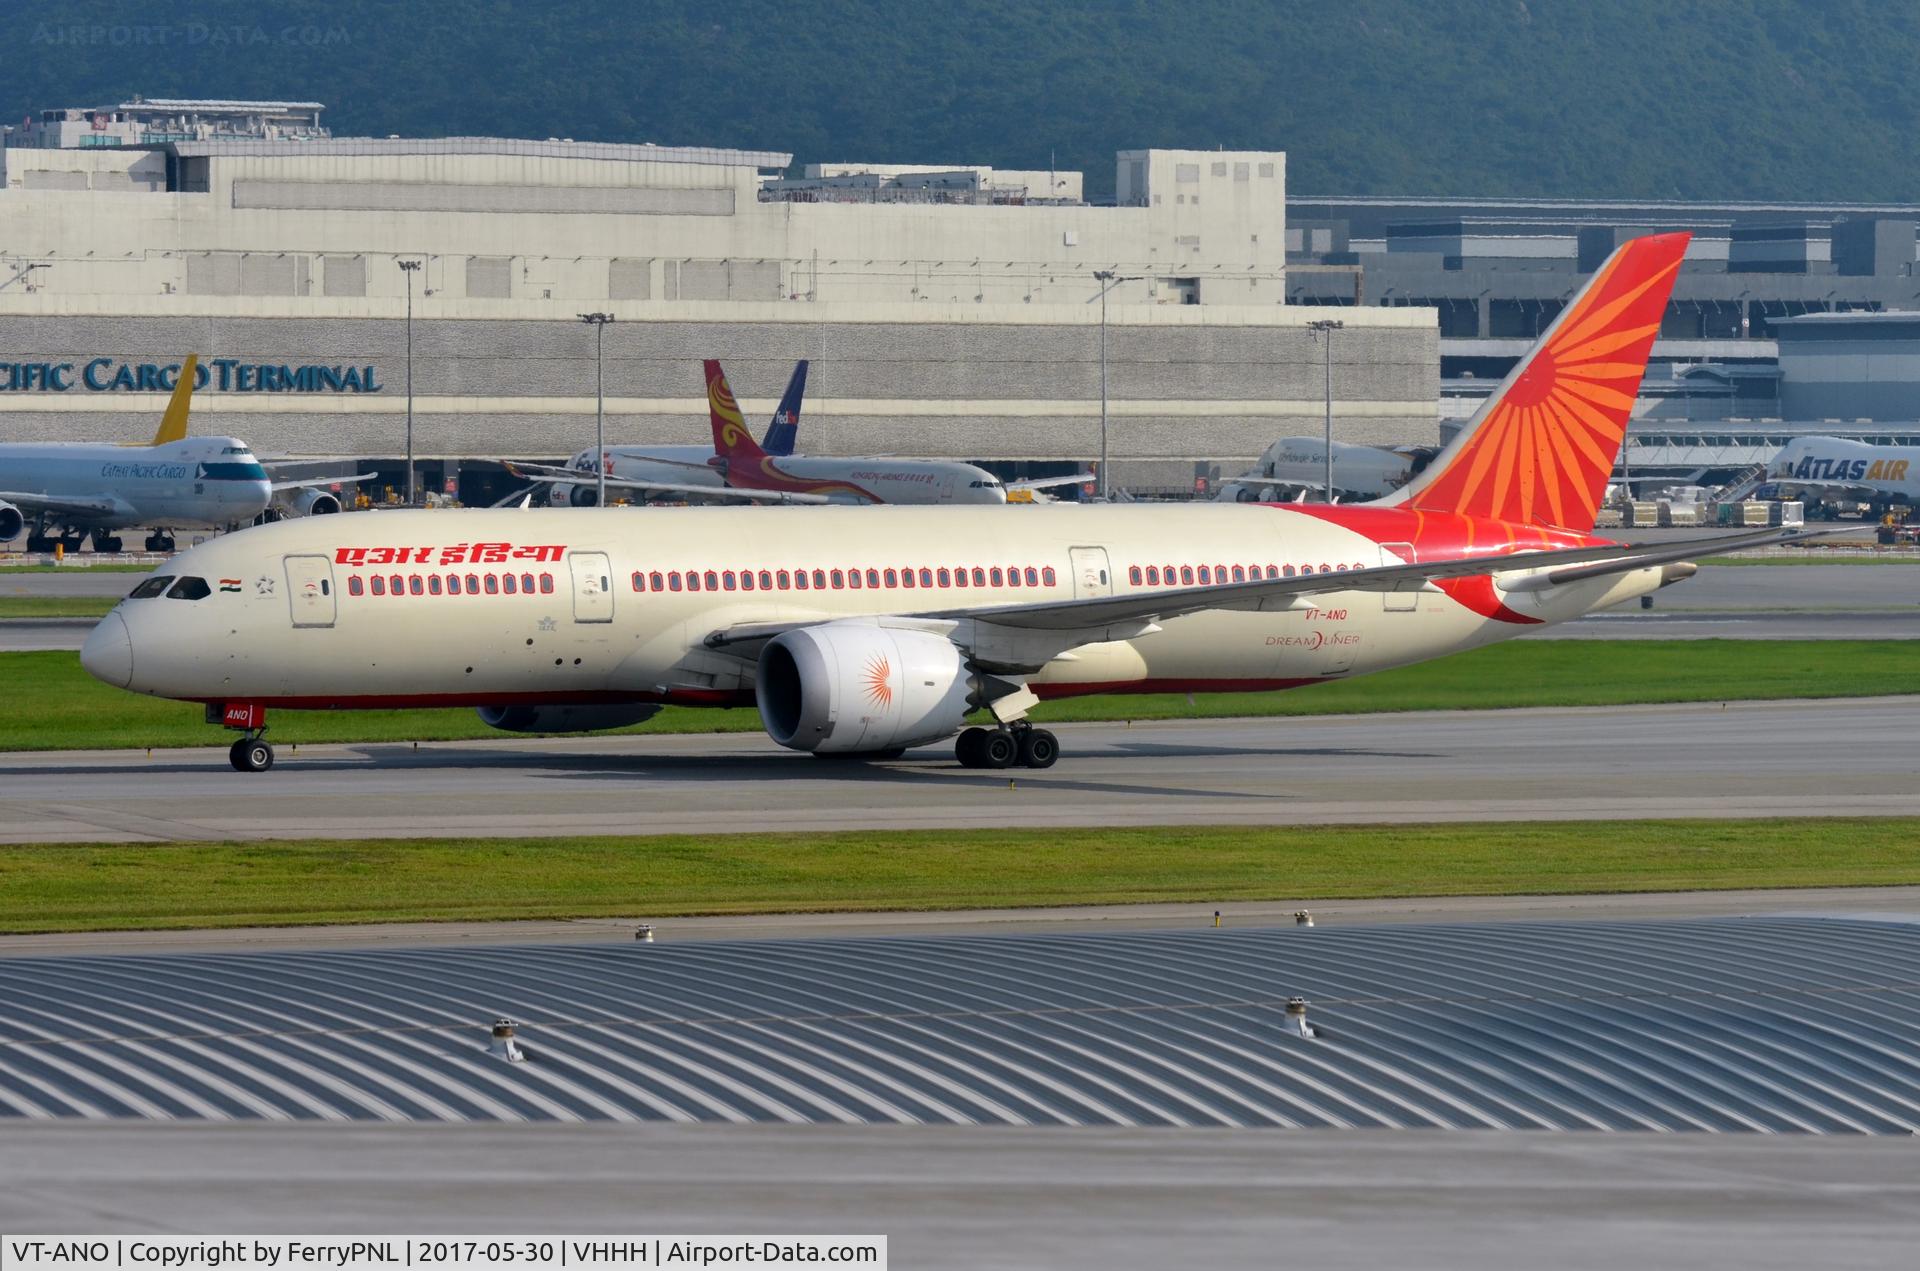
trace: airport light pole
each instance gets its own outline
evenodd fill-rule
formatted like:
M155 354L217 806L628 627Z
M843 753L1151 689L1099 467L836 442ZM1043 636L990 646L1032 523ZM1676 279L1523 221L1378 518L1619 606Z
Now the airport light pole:
M1324 421L1325 501L1330 504L1334 502L1334 483L1333 464L1331 362L1332 332L1344 328L1343 321L1335 319L1320 319L1307 322L1307 328L1324 338L1324 396L1325 410Z
M416 482L413 429L412 339L411 335L413 276L421 267L422 262L416 258L397 262L406 279L405 360L406 411L405 434L406 464L405 497L407 506L414 507L416 499Z
M1103 284L1096 297L1100 304L1100 451L1096 487L1097 497L1103 501L1110 497L1108 470L1108 345L1107 296L1114 286L1124 282L1141 280L1141 276L1122 276L1111 270L1094 271L1093 277Z
M604 406L602 340L605 326L615 320L612 314L595 312L578 315L581 321L592 326L595 332L596 378L596 461L597 483L596 506L606 507L606 460L604 437Z

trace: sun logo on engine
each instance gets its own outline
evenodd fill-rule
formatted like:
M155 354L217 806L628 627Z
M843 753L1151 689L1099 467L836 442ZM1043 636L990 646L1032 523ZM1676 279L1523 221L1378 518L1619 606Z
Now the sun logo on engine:
M884 709L892 706L893 692L890 681L890 663L885 657L876 655L867 663L864 675L867 697L876 705Z

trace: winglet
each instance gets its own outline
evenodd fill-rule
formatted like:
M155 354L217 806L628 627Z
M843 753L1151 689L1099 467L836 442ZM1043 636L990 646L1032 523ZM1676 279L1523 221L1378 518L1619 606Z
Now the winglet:
M1619 452L1650 353L1691 236L1682 232L1641 236L1618 247L1451 443L1402 489L1376 503L1590 532Z
M766 455L748 432L741 412L718 360L706 359L704 364L711 425L716 455L730 462L756 463Z
M806 359L797 361L782 398L761 442L762 449L770 456L787 457L794 453L809 364Z
M182 440L186 437L192 397L197 371L197 354L188 354L182 365L167 407L151 445L155 447Z

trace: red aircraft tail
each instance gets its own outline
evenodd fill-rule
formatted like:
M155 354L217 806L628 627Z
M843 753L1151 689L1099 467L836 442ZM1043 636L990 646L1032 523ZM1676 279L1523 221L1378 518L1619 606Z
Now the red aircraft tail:
M718 360L708 359L704 363L710 417L715 453L732 469L757 470L767 457L766 453L752 437Z
M1650 351L1691 236L1685 232L1632 239L1614 252L1451 443L1408 485L1380 503L1589 532L1620 449Z

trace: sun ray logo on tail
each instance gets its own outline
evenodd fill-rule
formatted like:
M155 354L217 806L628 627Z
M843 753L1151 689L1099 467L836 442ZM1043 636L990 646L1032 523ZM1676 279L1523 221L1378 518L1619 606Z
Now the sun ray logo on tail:
M1646 364L1691 236L1685 232L1636 238L1618 249L1573 300L1503 386L1422 474L1381 503L1488 518L1509 523L1590 531L1624 437Z

